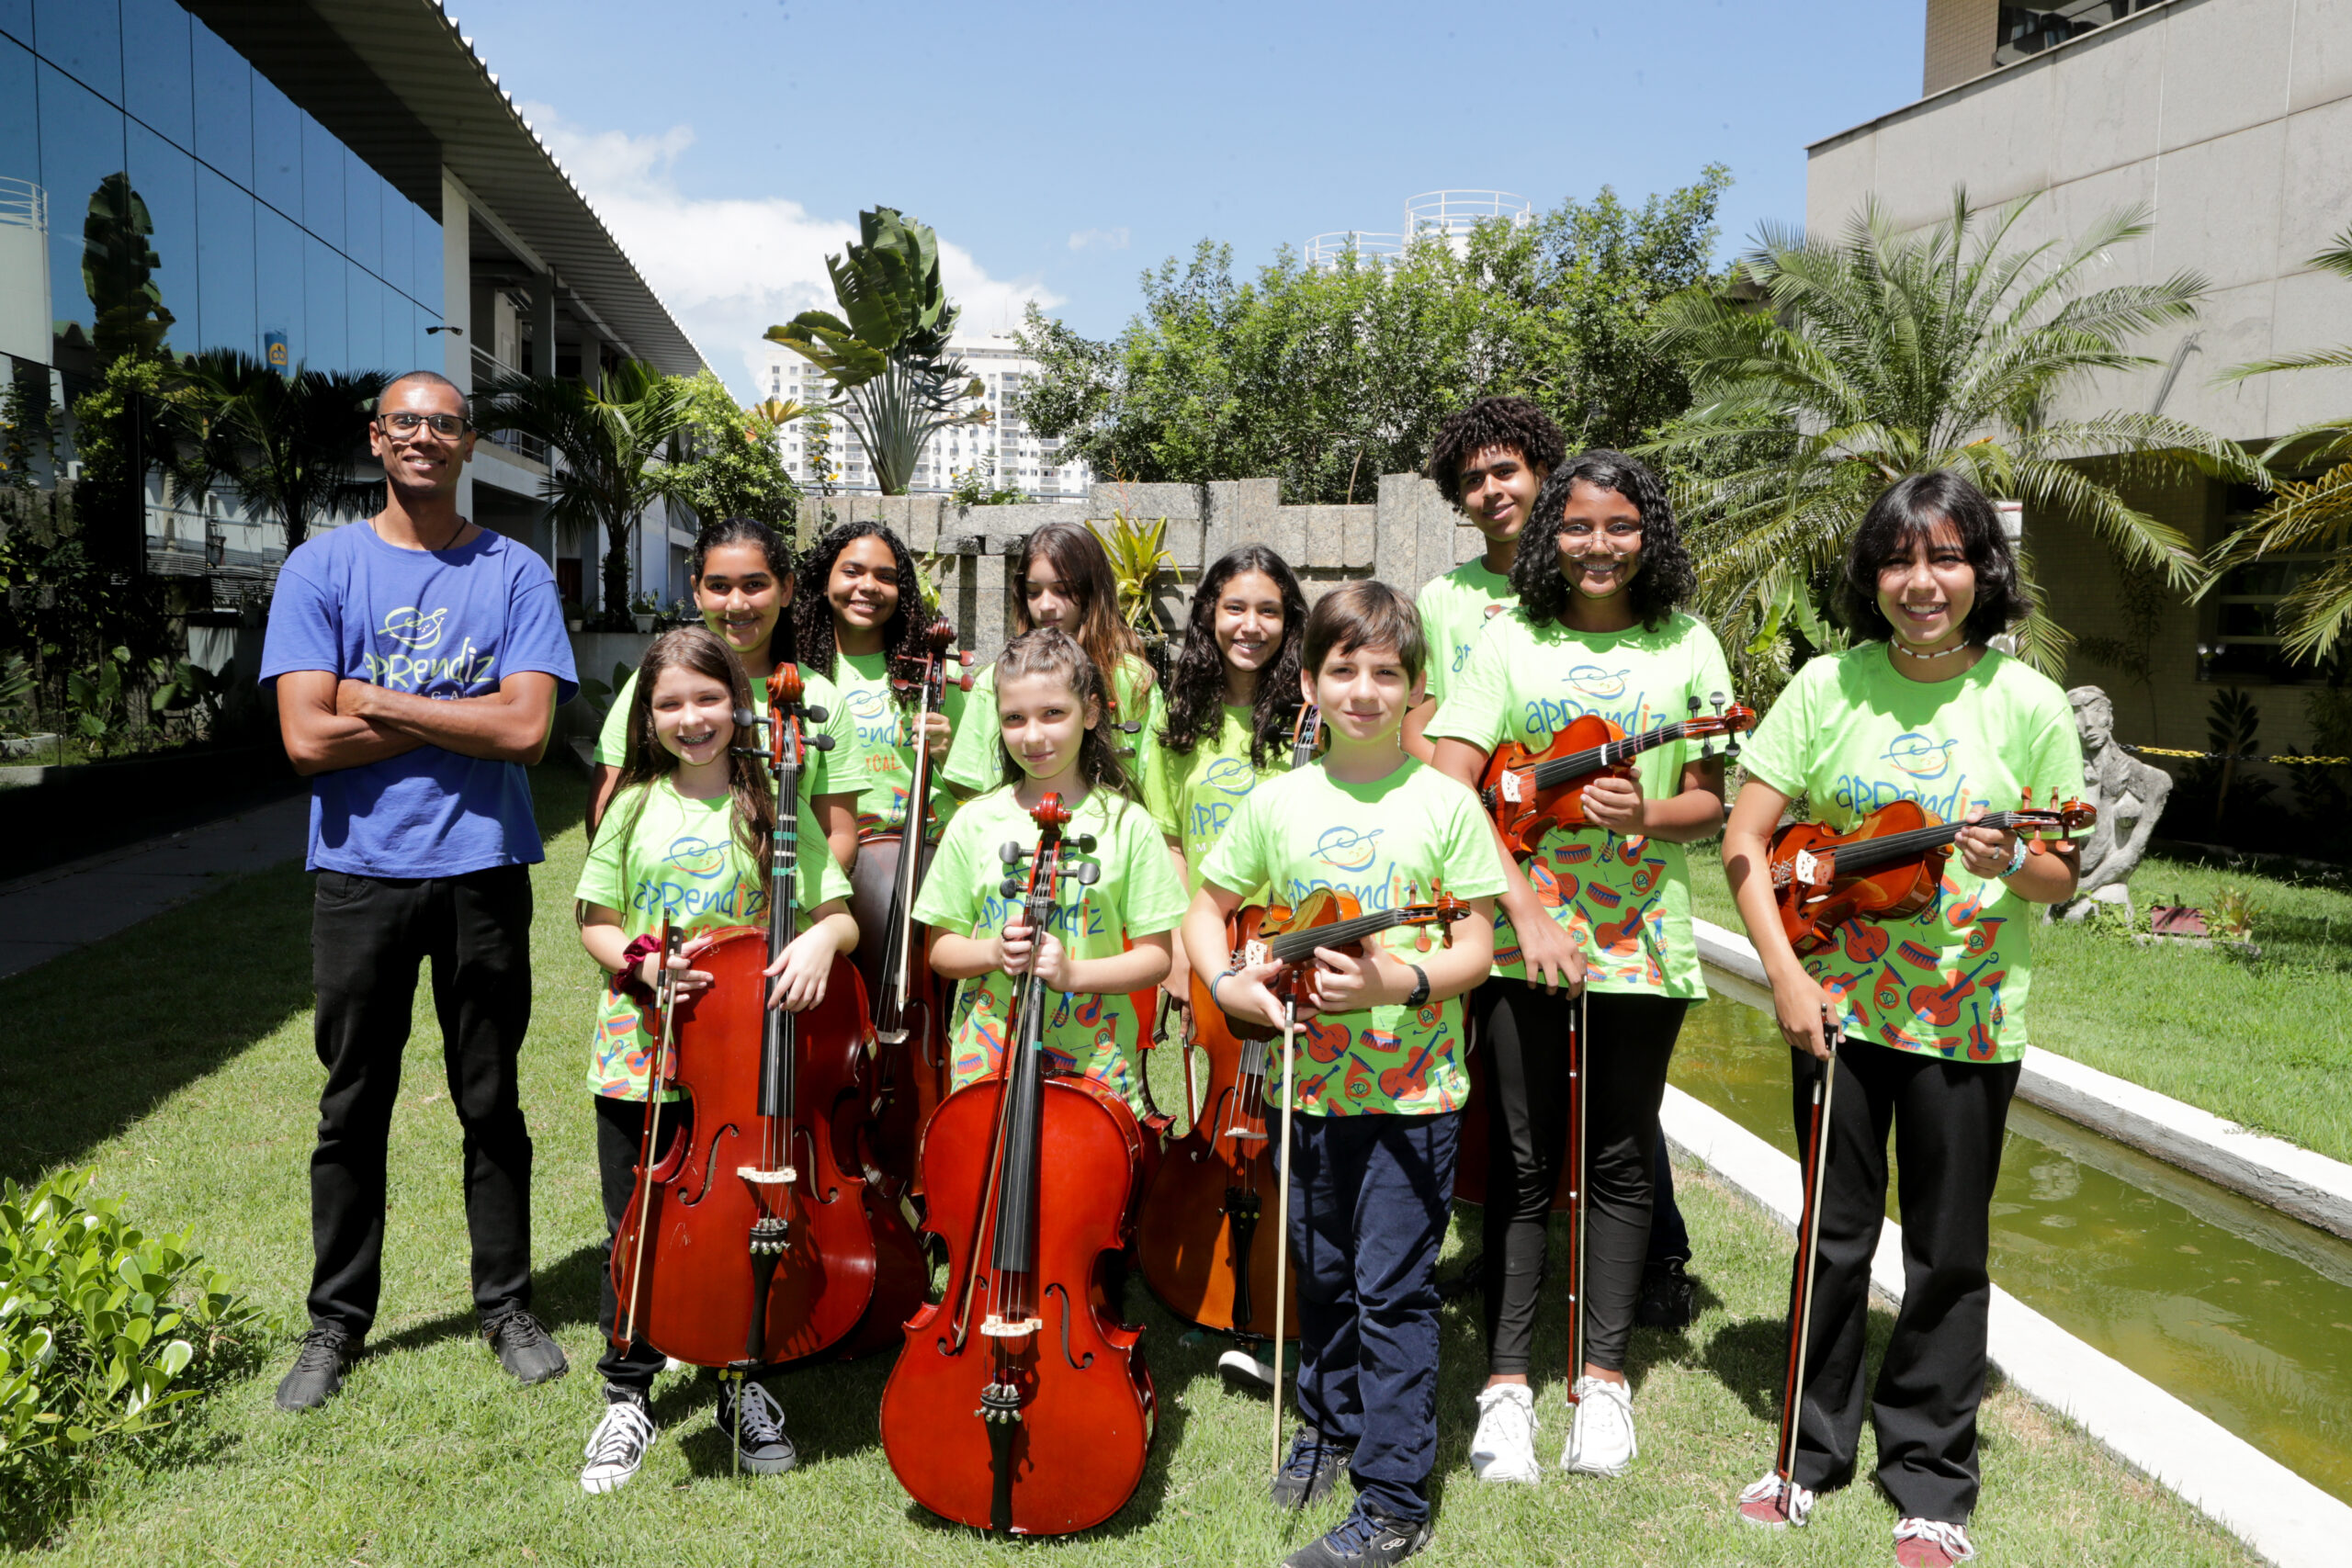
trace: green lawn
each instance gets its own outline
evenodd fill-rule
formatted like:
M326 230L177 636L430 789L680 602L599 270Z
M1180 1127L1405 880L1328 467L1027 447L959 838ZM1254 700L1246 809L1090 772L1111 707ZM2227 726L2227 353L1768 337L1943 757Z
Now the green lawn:
M931 1521L895 1485L875 1435L883 1361L796 1373L776 1382L804 1459L799 1472L770 1482L731 1478L697 1380L673 1375L657 1392L664 1438L632 1486L603 1499L582 1495L573 1478L596 1406L595 1259L601 1226L582 1071L594 973L571 935L568 892L582 852L579 784L550 768L537 781L552 858L538 882L537 1009L525 1062L524 1095L537 1141L538 1303L575 1363L571 1377L531 1391L511 1384L471 1333L454 1126L421 1005L418 1054L395 1125L385 1310L368 1357L327 1411L293 1419L269 1404L286 1353L209 1404L205 1461L153 1474L119 1468L45 1556L89 1563L808 1562L1003 1562L1035 1551L1072 1564L1269 1563L1337 1517L1342 1500L1287 1520L1264 1504L1266 1406L1226 1393L1214 1372L1215 1343L1197 1343L1136 1291L1160 1402L1160 1434L1143 1489L1102 1530L1055 1544L1006 1545ZM286 871L247 878L108 943L0 984L10 1031L0 1045L0 1169L19 1176L84 1161L149 1224L195 1223L206 1251L276 1312L299 1319L308 1268L306 1179L318 1072L308 1040L306 877ZM1788 1241L1732 1192L1691 1170L1682 1190L1706 1286L1704 1317L1686 1335L1635 1335L1642 1458L1624 1480L1487 1489L1467 1476L1479 1328L1469 1303L1446 1309L1438 1537L1429 1562L1847 1563L1888 1562L1892 1511L1867 1483L1829 1499L1803 1535L1770 1536L1735 1524L1731 1500L1765 1465L1773 1430ZM2253 1559L2165 1492L2132 1474L2070 1427L1997 1383L1987 1404L1978 1543L2003 1564L2244 1564ZM1552 1379L1538 1398L1547 1456L1566 1434L1562 1388ZM1562 1342L1555 1291L1544 1342Z
M2352 892L2149 856L2130 881L2143 931L2151 902L2180 902L2211 911L2219 889L2235 887L2254 899L2253 937L2261 956L2171 944L2140 945L2122 929L2120 912L2097 923L2052 923L2037 929L2030 1019L2033 1043L2341 1160L2352 1160L2352 1098L2343 1090L2352 1052ZM1723 878L1717 841L1690 847L1695 911L1707 919L1744 931Z

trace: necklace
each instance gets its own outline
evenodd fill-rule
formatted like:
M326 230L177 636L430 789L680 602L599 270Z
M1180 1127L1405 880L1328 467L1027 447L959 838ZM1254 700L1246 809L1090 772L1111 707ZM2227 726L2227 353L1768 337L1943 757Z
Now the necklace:
M1970 645L1964 641L1945 649L1925 652L1917 651L1907 646L1898 637L1889 638L1888 645L1893 651L1905 657L1924 662L1930 661L1966 650Z
M429 552L438 554L453 547L469 525L469 520L459 515L450 535L441 545L428 547ZM379 537L383 536L382 527L383 514L379 513L368 519L370 527Z

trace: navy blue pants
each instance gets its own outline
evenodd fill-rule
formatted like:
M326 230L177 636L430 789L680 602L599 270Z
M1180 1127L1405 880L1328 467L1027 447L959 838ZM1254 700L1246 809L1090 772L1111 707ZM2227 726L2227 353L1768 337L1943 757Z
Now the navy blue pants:
M1295 1126L1291 1178L1291 1237L1297 1263L1301 1351L1296 1396L1301 1417L1335 1444L1354 1446L1351 1472L1362 1500L1377 1512L1408 1522L1428 1517L1425 1483L1433 1467L1440 1334L1434 1266L1445 1232L1455 1171L1460 1113L1297 1116Z

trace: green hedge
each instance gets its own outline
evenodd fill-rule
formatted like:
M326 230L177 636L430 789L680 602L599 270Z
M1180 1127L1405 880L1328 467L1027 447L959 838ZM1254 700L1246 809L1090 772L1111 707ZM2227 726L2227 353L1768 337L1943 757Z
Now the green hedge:
M0 1531L18 1541L45 1533L86 1485L96 1464L116 1458L152 1461L165 1455L171 1432L200 1393L220 1374L249 1362L276 1327L263 1314L202 1262L189 1232L151 1236L124 1219L117 1201L89 1197L92 1170L62 1171L26 1191L12 1180L0 1182Z

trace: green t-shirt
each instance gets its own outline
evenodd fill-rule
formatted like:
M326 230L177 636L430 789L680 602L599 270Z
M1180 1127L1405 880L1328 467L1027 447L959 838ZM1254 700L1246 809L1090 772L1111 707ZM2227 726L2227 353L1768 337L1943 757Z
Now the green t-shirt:
M1467 561L1426 583L1415 599L1428 649L1426 696L1442 702L1469 659L1477 635L1485 624L1518 604L1507 574L1496 574L1485 566L1483 557Z
M676 930L688 934L738 926L764 926L767 919L767 869L756 864L735 832L732 799L694 800L679 795L667 779L617 795L587 856L573 896L581 901L616 909L628 939L658 932L666 908ZM614 995L608 985L601 989L588 1077L591 1092L613 1098L643 1100L654 1042L633 998ZM807 929L808 909L850 896L850 886L808 813L803 812L797 839L802 912L799 928Z
M967 794L976 795L1003 784L1001 730L996 705L996 666L992 664L978 674L965 708L970 722L958 722L941 776ZM1158 732L1166 723L1161 694L1155 681L1147 694L1141 690L1150 671L1141 660L1129 659L1112 682L1120 722L1141 721L1141 728L1136 733L1114 732L1114 749L1138 793L1145 789L1159 748Z
M1118 955L1136 938L1170 931L1180 924L1188 905L1164 841L1143 808L1111 790L1096 789L1079 805L1064 832L1069 839L1091 833L1099 878L1091 886L1066 880L1057 894L1052 931L1072 958L1085 960ZM999 852L1008 842L1034 852L1039 830L1009 785L1001 786L962 805L945 829L915 904L914 918L924 924L967 937L996 935L1021 909L1020 900L1001 894L1008 869ZM1128 994L1063 993L1051 998L1044 1041L1051 1067L1096 1078L1140 1107L1136 1073L1124 1043L1140 1035ZM1000 971L963 982L953 1016L950 1061L953 1083L958 1089L999 1068L1006 1044L1013 979Z
M846 756L854 740L848 715L831 680L803 666L804 705L824 708L828 716L823 723L804 725L808 736L829 735L833 742L830 750L809 747L800 776L799 795L804 802L834 790L830 779L835 758ZM627 761L628 719L639 675L633 671L616 694L600 731L594 757L599 764L618 768ZM753 681L751 687L754 714L763 719L769 710L765 681ZM738 736L737 744L755 745L764 743L764 729L751 737Z
M1639 626L1606 635L1570 630L1553 619L1539 626L1516 608L1487 624L1449 695L1427 726L1428 737L1458 739L1490 751L1509 740L1541 750L1556 731L1586 715L1603 717L1632 737L1689 716L1690 700L1729 699L1731 682L1721 647L1705 625L1677 612L1652 631ZM1689 876L1683 845L1586 826L1549 832L1524 866L1538 899L1583 950L1592 989L1703 1000L1706 988L1691 934ZM1680 793L1683 768L1699 755L1700 742L1682 740L1654 747L1634 759L1636 776L1646 799L1666 799ZM1498 912L1495 974L1522 979L1525 972L1516 931Z
M833 682L851 734L846 748L829 760L831 775L844 791L855 786L858 830L862 836L899 830L903 826L913 761L911 709L900 705L890 683L887 652L865 655L838 654ZM940 706L955 730L960 728L967 695L953 680L946 685ZM953 796L939 782L935 772L931 797L934 829L953 810Z
M1250 762L1251 707L1225 705L1216 732L1204 737L1189 753L1161 744L1157 750L1154 767L1145 781L1145 799L1163 836L1178 840L1187 865L1188 894L1200 890L1202 863L1239 806L1260 782L1287 771L1291 751L1287 738L1278 738L1266 747L1267 766L1259 769Z
M1294 905L1323 886L1350 895L1366 913L1429 898L1436 886L1464 900L1498 895L1505 886L1497 848L1474 795L1433 769L1409 757L1385 778L1364 784L1339 784L1318 764L1264 781L1247 797L1205 860L1204 879L1232 893L1267 886L1274 902ZM1463 999L1458 997L1409 1009L1395 1004L1311 1019L1299 1028L1295 1110L1316 1115L1421 1114L1458 1111L1468 1101ZM1421 929L1396 926L1376 939L1406 963L1419 959Z
M1809 807L1814 819L1841 831L1894 800L1916 800L1933 820L1958 822L1973 807L1989 812L2017 808L2030 785L2036 805L2080 794L2084 767L2072 706L2057 684L2017 660L1987 649L1973 670L1948 681L1920 683L1894 671L1885 644L1871 643L1804 664L1756 730L1740 759L1748 774ZM2026 1011L2037 910L2001 882L1972 875L1955 851L1946 863L1939 892L1917 917L1891 923L1858 919L1838 928L1833 943L1803 961L1805 970L1848 1003L1847 1030L1897 1049L1981 1062L2015 1062L2027 1045Z

